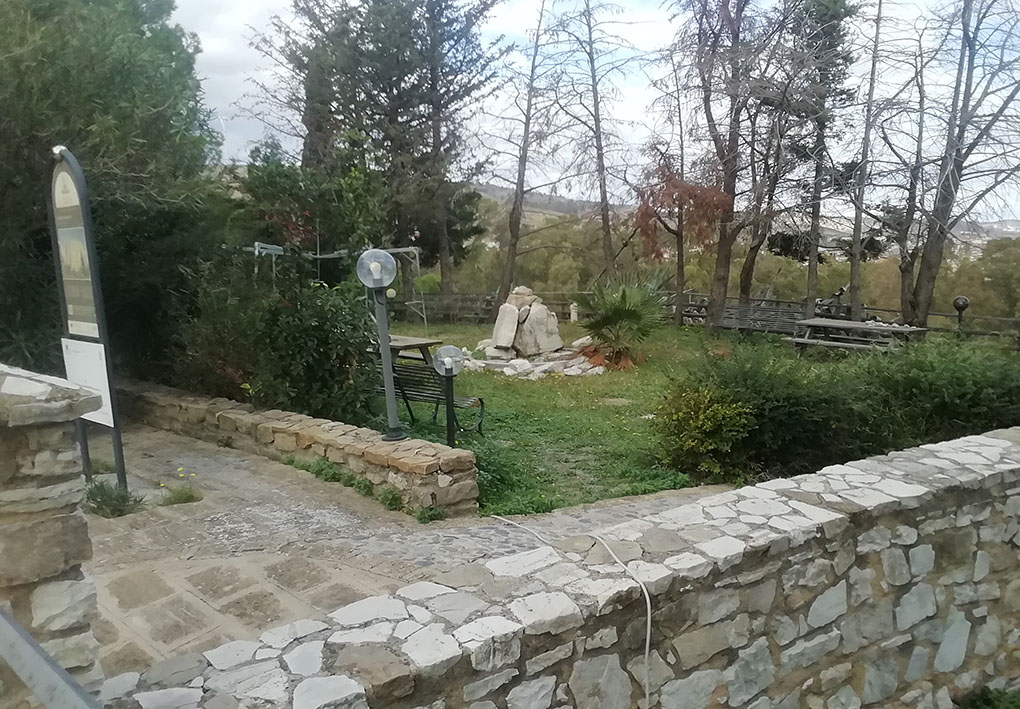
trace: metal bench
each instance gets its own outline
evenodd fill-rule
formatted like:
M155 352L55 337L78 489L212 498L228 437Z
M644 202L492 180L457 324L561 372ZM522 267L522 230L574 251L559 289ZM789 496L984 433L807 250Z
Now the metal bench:
M791 335L795 335L797 322L803 319L803 311L790 308L772 308L751 304L747 305L726 305L724 309L721 327L728 329L733 329L743 332L753 332L776 333Z
M446 404L441 377L430 365L413 361L393 361L394 384L397 394L403 399L412 423L416 420L410 402L434 403L432 421L436 420L440 404ZM464 427L457 418L458 430L465 431L482 432L482 425L484 418L484 400L478 397L462 397L455 396L453 400L454 408L466 409L471 408L479 408L479 418L474 426ZM384 389L380 383L377 392L384 395Z

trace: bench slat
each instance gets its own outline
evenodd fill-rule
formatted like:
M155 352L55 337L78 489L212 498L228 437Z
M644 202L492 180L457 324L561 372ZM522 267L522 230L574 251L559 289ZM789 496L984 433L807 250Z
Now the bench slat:
M862 344L858 343L828 340L821 340L809 338L788 337L784 339L798 346L816 346L843 349L868 350L883 349L883 346L877 343L871 344Z

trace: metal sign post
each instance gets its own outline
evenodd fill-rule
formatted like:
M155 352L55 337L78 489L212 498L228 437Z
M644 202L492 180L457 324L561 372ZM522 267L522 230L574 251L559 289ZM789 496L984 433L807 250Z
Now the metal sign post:
M0 609L0 656L39 701L50 709L100 709L100 704L82 688L17 622L4 611Z
M80 165L72 153L64 146L56 146L51 150L55 161L48 200L51 230L62 316L62 346L67 380L98 391L104 400L100 410L86 414L76 422L86 478L91 479L91 464L89 455L86 419L111 428L114 462L119 487L126 490L127 483L119 421L112 383L112 365L86 181Z

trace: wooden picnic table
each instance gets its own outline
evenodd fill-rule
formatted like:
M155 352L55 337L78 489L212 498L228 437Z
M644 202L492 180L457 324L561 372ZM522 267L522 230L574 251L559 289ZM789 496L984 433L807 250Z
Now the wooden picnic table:
M427 338L422 338L406 336L390 335L390 347L394 357L403 357L413 359L420 359L431 366L432 360L430 347L442 344L442 340ZM416 351L421 355L402 355L403 352L413 352Z
M885 322L844 320L829 318L810 318L796 322L797 328L794 337L787 339L799 347L808 346L819 346L844 349L869 349L885 347L907 341L913 336L927 332L927 328L909 327Z

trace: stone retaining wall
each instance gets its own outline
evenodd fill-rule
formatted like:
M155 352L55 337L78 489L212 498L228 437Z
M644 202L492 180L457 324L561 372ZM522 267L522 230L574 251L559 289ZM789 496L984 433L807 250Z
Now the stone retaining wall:
M262 410L224 398L208 398L168 387L132 382L118 386L119 400L126 415L155 428L167 430L278 460L290 457L307 461L324 458L371 482L376 492L388 487L400 491L405 508L412 510L424 507L439 507L449 516L476 514L478 490L473 452L411 438L397 443L384 442L379 432L332 421L279 410Z
M91 557L92 549L85 516L80 508L84 493L81 461L73 423L80 416L101 407L99 395L58 379L0 364L0 606L34 637L49 654L87 689L97 690L104 679L98 661L98 646L90 626L96 612L96 590L91 580L81 571L81 563ZM0 659L0 707L19 707L28 699L25 687Z
M653 611L650 662L644 667L645 604L638 585L591 536L570 536L519 554L472 565L336 609L325 621L305 620L265 632L257 641L236 641L186 661L188 670L167 684L167 665L154 667L129 694L148 707L172 693L211 708L221 695L303 709L327 706L450 709L624 709L644 706L643 687L647 670L652 708L845 709L858 707L952 709L952 698L984 685L1015 686L1020 678L1020 428L1016 428L890 454L717 495L604 530L601 535L649 591Z

